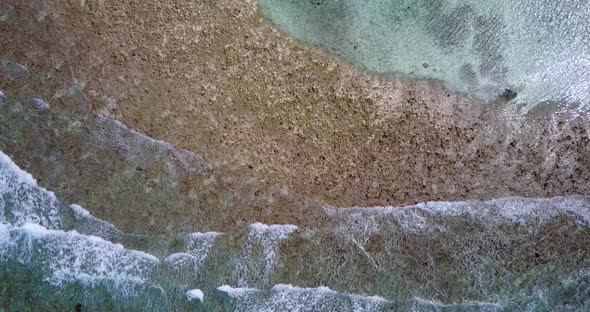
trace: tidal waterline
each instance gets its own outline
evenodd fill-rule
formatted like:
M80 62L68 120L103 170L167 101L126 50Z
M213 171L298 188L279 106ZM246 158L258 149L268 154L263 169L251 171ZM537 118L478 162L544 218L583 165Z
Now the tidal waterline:
M587 111L590 100L590 2L578 0L557 1L545 0L488 1L468 0L379 0L373 1L349 0L259 0L260 14L277 27L302 42L321 48L369 71L384 75L401 74L410 78L440 80L451 88L485 100L491 100L502 97L525 105L524 112L542 102L556 102L574 104L580 112Z
M399 125L392 132L368 131L374 145L395 131L403 133L381 149L368 149L362 139L353 144L331 131L326 137L345 148L327 150L333 154L353 153L357 145L364 156L380 150L377 156L410 173L401 175L386 173L378 177L361 165L359 172L372 178L358 183L379 190L391 183L425 201L433 198L422 186L441 182L459 186L492 181L486 196L505 197L493 188L508 188L512 194L526 193L527 197L471 202L454 201L455 188L445 192L444 201L407 207L386 207L342 208L311 206L301 210L302 203L260 196L260 189L242 187L251 180L243 172L229 183L214 187L210 166L196 154L144 136L107 116L93 115L75 116L59 110L59 102L48 96L14 100L13 90L2 88L6 95L0 97L0 151L0 175L0 310L92 311L99 310L142 311L525 311L586 310L590 307L589 259L590 203L588 197L534 198L577 193L590 194L585 186L587 139L582 126L565 127L564 134L547 143L541 139L553 136L551 131L530 137L539 150L519 148L521 137L503 137L490 132L474 137L467 122L449 132L413 123L415 108L390 121ZM266 103L247 96L257 90L280 90L280 66L297 74L293 66L275 61L289 54L276 50L268 72L255 70L259 66L243 66L244 71L266 79L253 80L262 87L237 94L255 105ZM306 79L302 76L322 69L318 67L302 67L303 75L288 81L288 94L301 94L305 88L320 94L335 84L323 85L324 79ZM362 115L344 119L340 109L326 115L342 122L327 128L358 135L351 123L368 120ZM555 191L539 194L511 189L510 178L521 184L560 185ZM269 100L277 106L320 105L337 97L323 96L285 102ZM4 70L13 76L37 75L39 68L12 63ZM143 111L164 111L157 97L142 97L137 106ZM164 1L177 7L173 10L152 10L168 24L185 9L172 1ZM146 12L122 6L124 2L114 3L127 20L135 13L145 22ZM203 98L226 95L220 84L242 89L224 76L214 90ZM452 109L443 127L468 118L463 110ZM241 121L239 113L222 110L222 102L213 100L210 107ZM243 53L228 54L221 65L231 59L240 64L249 64ZM430 171L431 165L457 168L450 176ZM426 131L441 137L440 149L420 135ZM179 111L165 123L151 124L166 129L181 120ZM292 114L283 115L295 128L306 124ZM139 47L152 46L145 33L139 32ZM458 135L474 141L484 137L483 144L461 144ZM162 24L150 23L145 32L162 31ZM414 174L425 184L402 183ZM465 162L461 155L471 150L477 155ZM274 207L255 204L268 199L276 200ZM249 37L251 27L230 39ZM349 98L353 108L370 104ZM424 151L434 156L436 163L420 157ZM434 112L424 124L445 116ZM149 75L156 89L163 79ZM207 74L224 75L225 66ZM471 175L475 178L454 183L458 177ZM402 101L403 105L413 108L418 101ZM396 202L381 196L382 206ZM315 150L302 147L295 150L313 154ZM493 170L509 177L496 180ZM144 120L129 124L138 127L149 123ZM272 46L272 41L261 41L260 47ZM217 25L215 35L228 30ZM500 142L487 148L487 139ZM330 191L314 184L318 193ZM402 155L392 152L410 146ZM203 76L194 66L182 65ZM506 100L512 98L515 91L505 93ZM216 200L201 200L211 193ZM494 155L487 164L484 153ZM184 137L175 142L185 143L191 139ZM226 24L240 24L233 17ZM417 130L405 132L403 125ZM237 216L238 222L224 222ZM183 29L178 38L187 38ZM223 140L214 146L223 149ZM121 101L121 108L132 103ZM297 220L291 215L306 215Z

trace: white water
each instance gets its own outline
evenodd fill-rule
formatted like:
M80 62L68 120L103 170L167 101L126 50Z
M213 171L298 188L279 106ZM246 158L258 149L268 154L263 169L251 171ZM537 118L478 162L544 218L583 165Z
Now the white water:
M186 292L187 299L190 301L195 300L202 302L204 301L204 296L203 292L199 289L193 289Z
M403 232L433 231L439 226L434 218L451 217L462 217L474 219L491 225L508 224L527 224L531 230L559 216L570 216L586 227L590 227L590 201L586 197L529 198L516 198L495 199L483 202L428 202L406 207L365 207L343 208L325 207L326 214L343 221L350 226L344 231L355 237L366 237L383 230L382 226L399 228Z
M250 225L246 244L242 253L241 260L236 268L237 284L241 287L247 287L255 285L262 281L268 280L268 279L278 264L279 260L279 254L278 250L280 242L288 238L293 233L299 229L294 225L267 225L260 223Z
M38 187L34 178L29 174L16 166L9 157L0 151L0 222L8 222L17 226L21 226L27 223L36 223L48 228L56 229L60 227L60 223L59 212L62 207L53 193ZM11 207L9 211L5 207Z
M170 255L163 260L169 268L176 271L180 271L188 266L195 277L199 274L211 248L213 247L216 239L224 233L212 232L206 233L194 233L187 235L184 239L184 252L176 253Z
M96 232L107 235L111 232L119 233L117 229L109 223L97 219L90 215L88 211L77 205L67 207L60 203L53 193L39 187L33 177L16 166L8 156L0 151L0 222L0 260L17 263L42 272L45 281L54 286L62 288L73 283L81 283L89 286L106 285L113 294L126 295L133 295L131 291L135 285L145 283L159 264L159 259L140 251L127 250L121 245L112 243L97 236L80 234L76 231L64 231L62 227L62 216L70 209L77 221L95 228L88 228L88 232Z
M38 186L34 178L19 168L4 154L0 151L0 267L16 265L41 274L43 281L59 290L75 284L90 288L105 287L114 299L144 298L149 289L157 292L156 296L164 297L166 292L156 274L163 264L172 267L190 266L195 271L195 276L184 276L189 280L196 280L219 237L226 234L214 232L189 234L183 239L182 252L170 255L161 262L155 257L144 252L125 249L122 245L111 242L110 238L122 235L113 225L94 217L85 209L76 205L66 206L57 199L54 194ZM326 212L333 218L334 227L328 230L351 239L364 253L365 257L374 261L373 265L379 269L379 255L369 253L364 247L371 235L395 231L406 232L445 230L441 220L455 217L478 219L492 227L503 224L525 224L532 229L560 216L572 217L580 226L589 227L590 203L586 197L560 197L551 199L502 199L485 202L426 203L408 207L353 208L349 209L326 208ZM249 226L232 278L240 289L225 285L217 288L219 292L225 293L233 311L391 311L391 301L377 296L362 296L336 292L326 287L304 288L283 284L274 285L273 275L281 266L281 243L301 231L296 225L268 225L256 223ZM490 303L467 303L457 306L417 298L408 304L416 311L466 309L470 311L502 311L503 307ZM200 288L189 287L182 289L187 300L202 303L207 290L217 285L196 285ZM74 230L63 228L64 216L71 214L75 223ZM179 287L184 287L180 281L170 280ZM147 296L153 299L154 293L150 292Z
M290 312L335 311L344 312L348 311L355 312L384 311L391 302L376 296L370 297L344 294L338 293L326 287L310 288L305 288L295 287L291 285L279 284L272 287L269 292L250 288L234 288L227 286L218 287L218 290L223 292L232 298L233 306L233 311L248 312L268 312L279 311Z

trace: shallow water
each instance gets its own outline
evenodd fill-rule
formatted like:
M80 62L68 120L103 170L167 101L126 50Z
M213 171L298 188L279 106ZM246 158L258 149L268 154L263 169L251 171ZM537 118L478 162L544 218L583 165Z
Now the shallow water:
M260 0L260 13L277 27L295 38L338 55L350 62L373 72L384 74L400 73L413 78L441 80L454 89L488 100L500 97L511 99L516 95L516 101L526 106L524 112L541 102L551 101L581 105L576 108L581 113L587 112L590 98L590 3L583 0L554 1L550 0L487 1L465 0L381 0L375 1L347 0ZM517 94L506 92L507 88Z
M377 128L367 131L371 138L341 149L326 148L325 153L378 154L357 172L370 178L354 182L378 191L390 183L407 192L418 190L408 202L445 198L451 201L426 202L404 207L334 207L300 196L294 191L250 175L258 166L228 173L196 154L142 134L90 108L76 79L63 84L68 90L25 91L26 95L14 96L14 88L27 88L27 76L53 77L34 66L19 65L12 55L0 63L0 83L9 82L0 94L0 311L330 311L590 311L590 203L586 157L589 128L580 120L570 124L548 118L537 131L526 118L498 133L486 128L475 136L469 123L460 124L468 112L456 106L447 90L437 90L441 97L421 94L398 80L383 87L384 94L408 92L408 97L389 97L392 110L410 106L396 118L383 121L395 131L406 126L415 129L374 150L363 148L388 137ZM261 14L297 39L324 49L373 72L440 80L453 88L487 100L497 99L524 105L525 112L543 101L561 102L571 112L583 114L588 106L588 4L581 1L520 1L491 3L465 0L372 1L318 0L304 1L259 0ZM343 122L319 128L332 140L339 141L338 131L356 135L356 128L344 124L369 121L353 115ZM336 75L326 89L348 88L345 79L364 80L368 75L348 72L349 67ZM244 117L221 109L219 98L226 94L213 86L210 108L228 114L240 124ZM263 89L274 87L274 71L254 70ZM377 157L393 163L401 174L371 175L381 169ZM316 90L317 78L288 90L290 94ZM428 184L457 184L435 196L425 191ZM474 195L455 192L486 181L491 183ZM159 109L152 97L139 101L142 111ZM283 36L278 58L302 48L287 46ZM423 111L426 124L413 125L412 113ZM231 41L263 33L246 28ZM352 95L343 99L359 106L372 105ZM167 127L180 120L168 119L145 127ZM435 167L455 167L449 175L438 176ZM313 106L335 98L324 95L307 103ZM542 191L526 192L516 186L535 184ZM430 142L419 135L422 130L431 132L438 138ZM203 30L204 37L220 35L224 29ZM95 14L96 4L82 1L80 6ZM65 95L75 98L69 107L56 99ZM399 158L386 156L398 147L405 150ZM424 126L438 118L443 130ZM59 57L51 54L51 64L61 71ZM41 12L31 22L36 25L49 16ZM485 201L460 201L456 198L498 198ZM269 100L276 107L300 103ZM363 163L355 161L332 161L353 167ZM415 171L418 184L403 182ZM266 52L270 41L262 40L257 47ZM227 74L226 59L215 74ZM250 101L251 88L237 94ZM324 115L337 120L342 109ZM164 17L183 15L179 8ZM330 190L317 185L316 195ZM301 134L301 141L313 139L313 135ZM536 149L516 148L524 142ZM420 156L432 153L433 163ZM0 20L12 18L11 8ZM473 158L454 157L469 152ZM500 198L514 194L531 197ZM326 172L339 174L332 166ZM348 175L348 182L359 177ZM569 196L543 198L557 194Z
M161 241L155 257L146 252L128 249L132 241L110 224L95 218L78 205L65 206L50 192L37 186L34 178L20 169L4 154L0 152L0 277L0 301L15 311L31 308L99 310L168 311L495 311L535 311L590 308L588 280L588 248L577 244L590 234L590 200L582 197L543 199L505 199L486 202L449 202L427 203L405 208L386 207L345 209L326 207L325 212L330 221L327 227L298 228L294 225L266 225L257 223L231 233L193 233L178 239L144 236L144 240ZM551 241L551 237L559 233L572 245ZM539 260L532 268L527 262Z

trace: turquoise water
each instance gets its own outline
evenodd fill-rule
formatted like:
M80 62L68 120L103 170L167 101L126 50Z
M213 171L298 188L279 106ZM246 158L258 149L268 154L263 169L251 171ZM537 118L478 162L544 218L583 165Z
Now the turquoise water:
M441 80L452 88L486 100L495 99L509 89L517 93L516 101L524 105L526 111L541 102L553 101L574 104L580 112L586 111L590 102L590 11L590 2L582 0L568 0L564 1L544 0L481 1L476 0L259 0L259 7L262 15L279 29L304 42L323 49L367 70L381 74L402 74L413 78Z
M384 311L590 311L590 197L577 196L549 198L510 198L479 202L430 202L407 207L373 207L353 208L323 207L316 225L252 223L219 232L171 233L159 237L125 233L112 224L95 217L83 207L65 201L37 184L36 180L0 150L0 311L242 311L246 312L283 311L301 312ZM509 89L516 93L516 100L529 108L542 101L562 101L586 105L589 95L588 26L589 4L583 1L520 0L509 2L457 1L260 0L262 14L280 28L304 42L320 47L368 70L385 75L400 73L414 78L442 80L451 87L485 99L494 99ZM169 144L142 135L109 118L96 116L99 131L88 134L97 148L116 144L133 169L165 157L175 160L156 178L173 185L182 173L196 174L210 167L194 153L174 151ZM0 67L14 75L22 75L26 69L13 63L0 61ZM41 100L33 100L34 115L46 113L50 106ZM173 198L156 193L141 199L162 201L162 210ZM215 220L189 220L200 228L215 229ZM17 115L10 121L37 122L28 115ZM3 113L16 112L17 108L4 106ZM142 229L146 224L135 224L130 231ZM0 106L8 104L0 91ZM127 211L125 205L108 207ZM180 222L153 218L155 222Z

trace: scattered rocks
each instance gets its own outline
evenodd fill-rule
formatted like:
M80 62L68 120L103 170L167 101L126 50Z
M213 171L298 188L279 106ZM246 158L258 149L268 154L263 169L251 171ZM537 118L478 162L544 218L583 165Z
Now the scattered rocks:
M499 98L506 102L508 102L514 100L518 95L519 94L511 89L505 89L505 90L501 95L500 93Z

